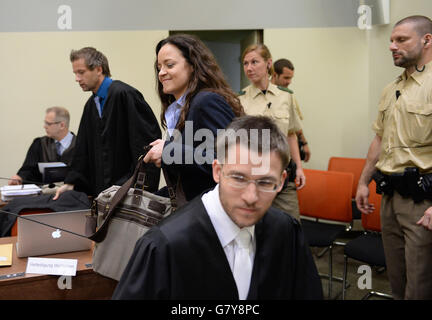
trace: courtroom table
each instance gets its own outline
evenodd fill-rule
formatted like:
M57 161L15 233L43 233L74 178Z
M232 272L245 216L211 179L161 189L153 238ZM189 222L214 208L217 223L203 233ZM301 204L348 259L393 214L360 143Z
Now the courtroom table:
M0 267L0 300L69 300L95 300L110 299L117 284L117 281L102 276L94 272L91 267L92 258L92 254L91 250L43 256L45 258L74 259L78 259L76 276L71 278L72 289L60 289L58 285L60 276L32 274L25 274L20 276L3 279L5 275L25 273L27 262L27 258L18 258L16 252L16 237L5 237L0 239L0 244L13 243L13 257L12 266L8 267Z

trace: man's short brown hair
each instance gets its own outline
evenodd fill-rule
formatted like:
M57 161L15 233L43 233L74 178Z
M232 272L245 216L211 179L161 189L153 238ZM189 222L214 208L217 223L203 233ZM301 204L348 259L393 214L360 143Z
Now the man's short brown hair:
M73 62L79 59L84 59L86 65L89 70L93 70L96 66L101 66L103 75L107 77L111 77L108 60L105 55L101 52L92 47L85 47L78 50L72 50L70 54L70 61Z

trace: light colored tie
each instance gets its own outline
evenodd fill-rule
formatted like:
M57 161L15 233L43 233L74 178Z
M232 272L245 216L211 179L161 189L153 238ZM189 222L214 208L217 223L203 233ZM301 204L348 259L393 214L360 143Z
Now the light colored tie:
M57 142L55 142L57 153L60 157L62 155L61 148L61 144L58 140Z
M99 96L95 96L94 99L97 109L97 110L101 119L102 116L102 111L100 102L100 98Z
M252 271L252 262L250 256L251 235L247 229L242 228L235 239L237 245L237 249L235 251L235 255L233 273L234 277L238 290L240 300L246 300L249 290L250 283Z

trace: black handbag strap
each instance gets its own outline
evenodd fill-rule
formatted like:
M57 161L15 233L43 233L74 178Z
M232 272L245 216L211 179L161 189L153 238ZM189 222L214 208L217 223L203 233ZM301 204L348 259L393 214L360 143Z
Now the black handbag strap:
M105 238L110 220L112 217L116 208L120 202L124 199L128 192L130 188L145 190L145 175L146 177L145 168L145 164L143 161L145 154L150 150L151 146L145 146L145 153L139 157L138 161L133 174L120 188L114 195L111 201L106 209L108 209L103 222L99 228L93 234L88 236L89 239L98 242L102 242ZM168 190L174 190L173 186L170 181L167 172L163 168L163 172L168 188ZM176 193L174 192L170 192L170 200L172 205L175 210L177 206ZM92 208L97 211L96 199Z

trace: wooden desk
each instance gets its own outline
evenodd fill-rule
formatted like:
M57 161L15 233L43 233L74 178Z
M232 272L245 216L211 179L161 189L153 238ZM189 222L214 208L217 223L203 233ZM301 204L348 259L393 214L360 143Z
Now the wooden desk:
M76 276L72 277L72 289L59 289L58 284L59 276L31 274L27 274L13 278L0 280L0 300L37 300L78 299L82 300L99 299L110 299L117 284L116 281L102 276L94 272L91 268L86 266L86 264L91 264L93 254L89 251L83 251L43 256L49 258L78 259L77 270ZM8 237L6 238L0 238L0 244L13 243L13 259L11 267L0 267L0 276L10 274L25 272L27 264L27 258L18 258L16 254L16 237Z

